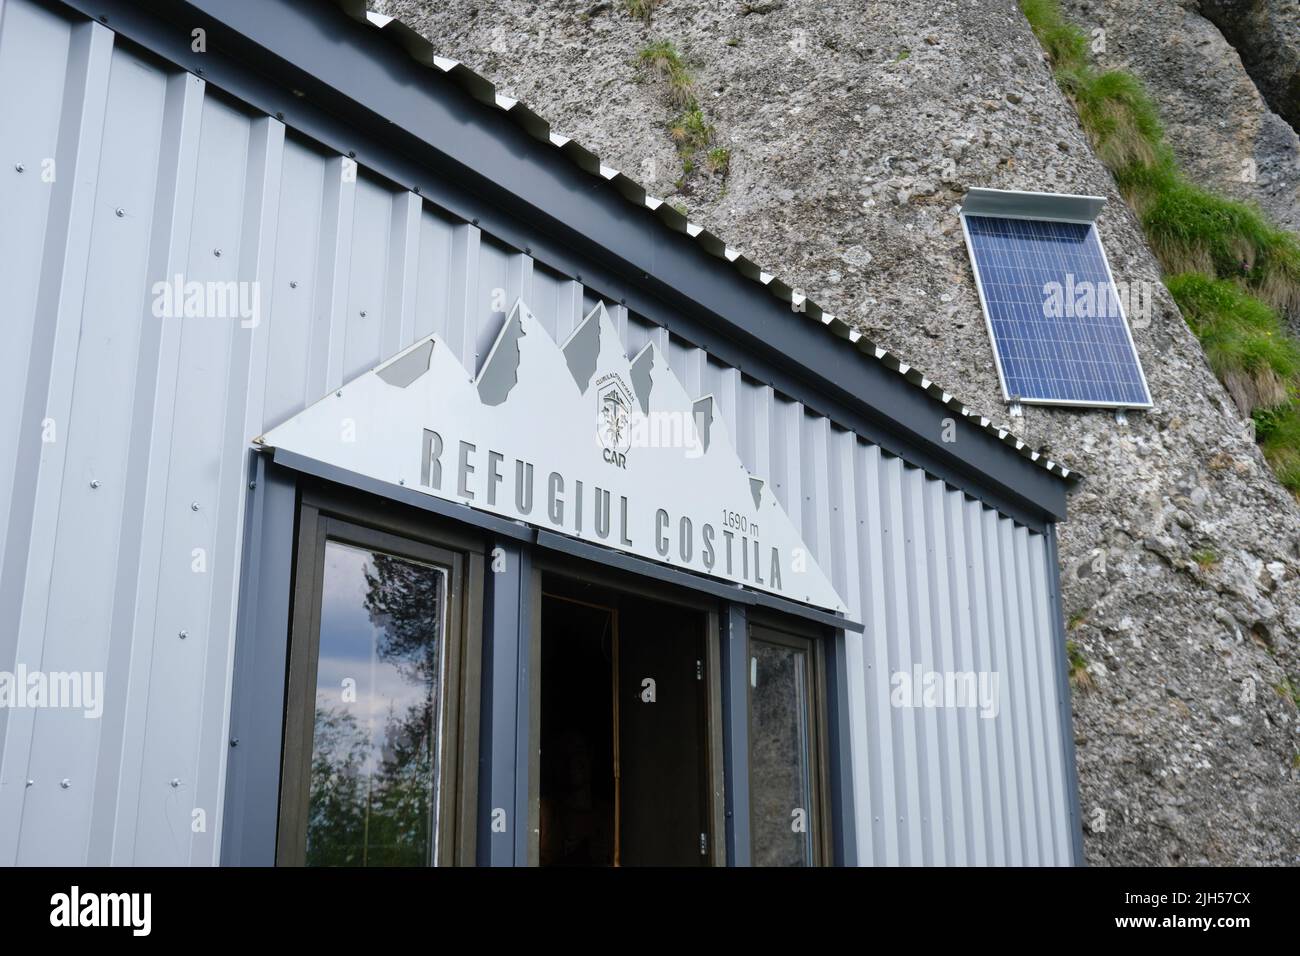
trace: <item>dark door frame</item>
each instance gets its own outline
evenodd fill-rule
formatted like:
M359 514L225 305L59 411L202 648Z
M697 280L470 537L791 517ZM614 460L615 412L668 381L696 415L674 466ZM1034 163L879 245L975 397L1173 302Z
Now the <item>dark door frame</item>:
M284 730L280 761L275 856L276 865L301 865L305 858L306 777L311 759L315 673L319 650L320 590L326 540L335 540L445 567L449 576L439 721L439 775L436 865L473 864L475 857L479 713L484 561L484 546L480 536L385 500L339 488L304 481L299 490L286 676L281 710Z
M541 573L548 572L706 611L708 617L707 668L710 864L749 866L748 620L820 636L829 777L829 813L822 811L832 849L823 862L852 866L856 861L846 633L828 614L804 626L802 616L758 605L754 593L708 581L698 591L690 575L567 539L553 545L552 536L399 488L363 481L348 473L295 460L281 463L278 455L254 455L247 478L253 489L245 515L239 615L230 710L230 734L222 825L222 862L226 865L272 865L275 861L293 589L301 500L330 515L463 552L468 563L466 592L463 709L455 863L462 865L535 865L537 861L537 735L540 701L536 679L539 652Z
M552 576L595 585L605 589L703 612L705 621L704 648L704 678L706 694L706 817L708 821L708 861L711 866L727 865L724 807L724 784L719 613L718 603L702 595L624 573L599 569L587 562L548 553L533 556L530 579L531 607L527 645L532 663L527 684L520 684L520 692L528 694L527 788L529 812L526 865L539 865L540 760L541 640L541 608L544 591L543 576Z
M829 635L814 626L803 627L787 619L751 614L746 631L745 682L747 719L752 728L752 707L753 683L748 677L753 643L759 641L800 650L807 654L810 701L809 730L812 738L809 745L812 822L813 865L820 867L834 861L832 834L834 826L830 796L830 756L828 742L829 719L827 702L828 666L827 642ZM753 819L752 790L750 786L749 818ZM752 737L747 734L746 746L752 745Z

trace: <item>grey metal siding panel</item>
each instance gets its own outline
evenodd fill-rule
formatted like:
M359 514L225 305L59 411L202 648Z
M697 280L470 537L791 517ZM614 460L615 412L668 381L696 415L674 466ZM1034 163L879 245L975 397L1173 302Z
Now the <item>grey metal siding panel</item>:
M23 410L0 427L0 668L102 669L108 690L104 719L89 722L74 712L0 710L0 862L205 864L218 860L250 440L418 338L437 331L475 373L510 305L522 295L550 334L563 341L601 294L400 187L296 137L273 118L248 113L199 80L136 54L102 25L63 18L28 0L5 0L0 31L0 83L30 91L0 103L0 135L26 167L0 176L0 198L10 216L0 240L12 269L13 347L0 354L0 399ZM844 636L858 860L877 864L1071 862L1070 769L1064 762L1050 550L1041 536L958 492L621 305L606 301L630 357L654 340L693 396L712 394L745 465L767 481L867 632ZM261 314L250 329L236 319L156 318L151 285L179 274L187 279L256 281ZM985 720L970 708L894 706L892 679L925 671L996 671L1001 679L999 716ZM53 418L58 439L42 443L38 423ZM39 180L45 157L57 161L54 183Z
M962 522L965 536L971 623L974 639L974 663L977 671L996 672L995 658L988 614L988 596L990 588L985 568L983 509L979 501L967 500L962 503ZM1009 824L1009 811L1003 796L1003 750L1000 738L1002 723L982 719L979 723L981 766L986 796L985 826L988 839L988 863L999 866L1009 863L1007 828ZM1006 692L999 686L999 695Z

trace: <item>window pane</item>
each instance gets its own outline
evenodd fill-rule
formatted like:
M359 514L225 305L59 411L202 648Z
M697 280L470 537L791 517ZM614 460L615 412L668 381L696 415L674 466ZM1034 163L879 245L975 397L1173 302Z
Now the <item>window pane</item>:
M428 865L434 860L437 807L438 722L447 573L443 569L329 540L325 551L307 837L307 865L369 866Z
M752 640L751 685L751 838L753 861L755 866L807 866L813 863L811 761L806 653L796 648Z

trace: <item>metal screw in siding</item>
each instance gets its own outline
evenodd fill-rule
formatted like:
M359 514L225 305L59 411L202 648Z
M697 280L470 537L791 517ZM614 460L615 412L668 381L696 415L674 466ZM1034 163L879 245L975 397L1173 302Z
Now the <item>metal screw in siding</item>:
M183 629L178 632L179 639L184 640L188 638L188 630Z
M176 789L180 787L180 780L177 778L173 778L170 782L171 788Z
M29 788L34 786L35 780L30 778L26 780L26 787Z
M90 487L93 489L97 489L101 487L101 482L97 479L93 479L90 483Z
M60 787L65 790L71 788L71 782L69 778L63 778L60 783Z
M298 284L296 280L291 280L289 284L291 289L292 288L296 289Z
M191 510L195 512L200 510L199 502L195 501L191 503Z
M25 168L24 164L21 162L16 162L15 165L15 170L19 173L23 172Z
M223 251L219 248L214 248L213 253L215 257L221 257Z

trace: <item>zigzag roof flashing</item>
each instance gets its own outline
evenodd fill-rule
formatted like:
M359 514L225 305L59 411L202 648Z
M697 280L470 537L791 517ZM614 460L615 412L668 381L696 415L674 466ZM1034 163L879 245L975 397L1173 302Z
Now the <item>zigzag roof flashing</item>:
M1024 443L1008 426L995 423L975 411L892 352L880 346L788 284L768 272L706 228L691 221L664 199L651 195L641 184L601 161L600 157L570 138L554 131L549 122L516 98L499 93L494 83L457 60L439 55L427 39L398 19L367 10L365 0L333 0L348 16L383 32L419 63L439 71L481 104L501 111L535 139L561 151L575 166L610 183L627 200L652 212L664 226L693 238L707 253L728 262L746 277L765 286L778 300L799 306L795 311L815 321L927 393L934 400L996 438L1010 450L1039 465L1057 477L1075 483L1083 475Z

